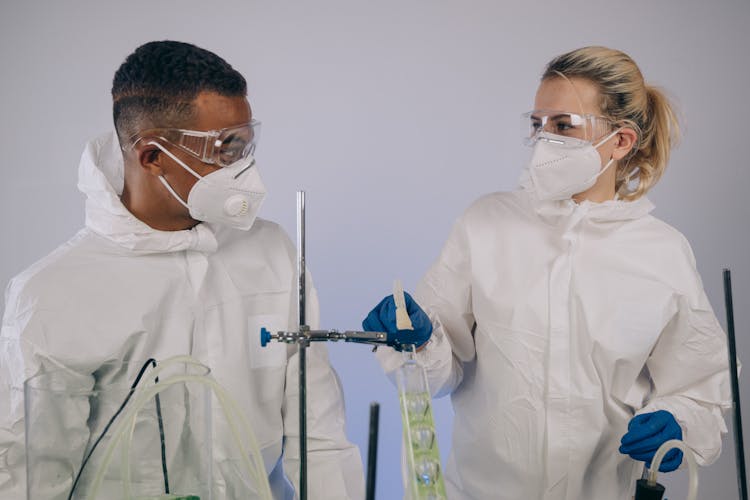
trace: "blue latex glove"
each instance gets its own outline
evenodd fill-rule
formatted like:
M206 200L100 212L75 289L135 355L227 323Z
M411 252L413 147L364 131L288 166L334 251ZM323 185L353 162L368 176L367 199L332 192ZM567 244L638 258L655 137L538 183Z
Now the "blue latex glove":
M407 312L412 322L413 330L398 330L396 326L396 308L394 299L392 295L386 297L367 315L362 324L364 331L387 332L387 343L399 351L403 349L403 345L411 344L419 347L428 341L432 333L432 325L429 318L412 297L406 292L404 293Z
M668 411L660 410L655 412L638 415L632 418L628 425L628 431L621 439L620 453L626 454L635 460L644 461L649 468L657 449L665 442L672 439L682 440L682 430L672 414ZM671 449L664 457L659 468L659 472L671 472L678 468L683 458L683 451L676 449Z

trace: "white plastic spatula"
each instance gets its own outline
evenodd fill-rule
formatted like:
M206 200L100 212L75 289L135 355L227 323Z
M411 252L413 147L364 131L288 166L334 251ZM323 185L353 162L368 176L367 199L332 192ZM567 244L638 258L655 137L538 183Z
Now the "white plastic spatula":
M396 325L398 330L412 330L414 329L407 310L403 288L401 283L398 279L394 281L393 292L394 300L396 307Z

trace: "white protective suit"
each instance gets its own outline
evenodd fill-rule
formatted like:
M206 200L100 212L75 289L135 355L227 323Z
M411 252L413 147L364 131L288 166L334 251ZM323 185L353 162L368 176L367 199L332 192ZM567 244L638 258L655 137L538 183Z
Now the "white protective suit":
M263 349L258 342L261 325L273 330L295 329L297 316L295 250L284 231L275 224L259 218L248 232L202 224L190 230L170 232L155 231L131 215L118 199L123 186L123 163L116 136L112 133L88 143L79 168L79 187L86 195L86 228L48 256L12 280L8 288L1 336L5 347L0 354L0 499L25 499L23 380L44 369L62 366L92 373L98 365L112 359L144 360L150 357L160 360L178 354L189 354L208 365L217 381L226 388L248 417L258 438L276 499L288 497L289 487L283 476L298 484L297 348L275 343ZM364 497L363 472L358 448L346 440L343 395L338 378L329 363L325 346L318 343L308 349L308 494L311 499L347 499ZM239 469L237 452L220 408L214 407L213 428L214 450L214 498L243 498L231 472ZM313 329L318 321L317 297L310 286L308 320ZM79 467L82 450L71 450L71 469Z
M446 468L446 484L450 500L587 499L630 500L643 464L617 452L632 415L662 409L671 411L683 429L684 440L696 454L700 464L711 464L721 451L721 433L726 432L721 410L731 406L726 338L704 293L689 244L679 232L649 214L653 206L645 197L633 202L539 202L527 190L487 195L476 202L458 219L438 259L416 289L415 298L434 322L434 336L418 356L426 366L433 395L451 394L455 415L451 451ZM402 357L391 349L381 349L377 354L387 374L394 372Z

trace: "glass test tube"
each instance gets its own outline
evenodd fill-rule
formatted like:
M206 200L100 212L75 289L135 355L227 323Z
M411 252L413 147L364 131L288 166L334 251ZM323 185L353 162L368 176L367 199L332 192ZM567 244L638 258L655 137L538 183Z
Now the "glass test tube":
M409 474L409 480L406 486L411 494L407 497L417 500L444 500L446 496L431 404L431 399L425 371L421 364L417 361L413 351L404 351L404 362L397 372L397 381L398 385Z

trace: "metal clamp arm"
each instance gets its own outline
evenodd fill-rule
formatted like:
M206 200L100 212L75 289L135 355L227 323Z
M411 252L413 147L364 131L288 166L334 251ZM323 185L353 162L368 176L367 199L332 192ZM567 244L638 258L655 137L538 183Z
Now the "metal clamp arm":
M260 337L261 346L265 347L269 342L274 341L289 343L308 343L314 341L339 341L381 345L388 344L388 334L384 332L347 331L329 330L310 330L308 326L303 325L299 331L284 331L272 332L266 329L265 327L261 328Z

